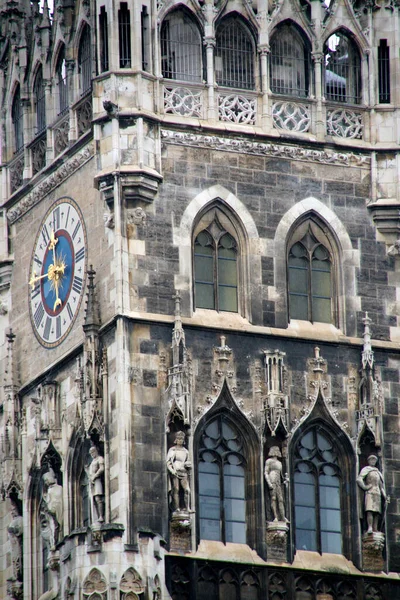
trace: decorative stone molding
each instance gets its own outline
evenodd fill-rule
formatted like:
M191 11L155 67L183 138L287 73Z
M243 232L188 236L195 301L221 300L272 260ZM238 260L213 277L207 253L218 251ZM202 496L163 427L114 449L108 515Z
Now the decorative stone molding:
M265 142L255 142L242 139L224 137L215 135L206 135L187 132L180 132L169 130L161 129L161 139L171 144L191 147L195 147L226 151L245 154L268 156L300 160L325 164L348 166L369 166L370 162L369 157L351 152L339 152L328 150L322 150Z
M25 162L24 158L24 154L22 151L9 165L8 170L9 168L10 186L10 192L13 193L20 187L22 186L23 182L23 173Z
M173 514L170 523L170 551L182 554L189 553L191 552L191 522L188 515Z
M256 105L257 99L253 98L249 99L242 95L233 95L235 94L226 96L219 95L218 102L219 120L242 124L255 124L256 118Z
M68 136L69 134L69 113L53 128L54 146L55 156L57 156L67 148L69 144Z
M287 558L287 540L289 528L288 524L283 522L267 522L266 540L268 551L268 559L281 561L282 562L286 562Z
M311 115L309 106L292 102L279 101L274 103L272 109L273 123L275 128L289 131L300 132L306 132L309 130L311 121Z
M136 207L136 208L128 210L127 211L127 223L129 224L140 225L144 225L146 222L147 216L145 211L140 207Z
M29 194L25 197L7 212L7 217L10 224L14 223L25 214L34 206L38 203L48 194L60 185L76 171L92 158L94 151L94 147L91 143L82 151L76 154L74 157L67 161L58 169L40 184Z
M289 401L287 375L287 371L284 362L285 353L278 350L272 351L264 351L267 395L264 401L265 422L272 435L276 435L278 429L281 426L286 435L289 429Z
M342 138L353 139L362 139L363 135L363 113L352 111L348 109L340 108L341 109L327 110L327 134Z
M78 135L80 136L90 130L93 116L92 103L92 98L90 97L83 101L76 107L76 111L78 131Z
M31 147L32 165L32 174L34 175L43 169L46 165L46 149L47 145L46 138L46 133L44 133L33 143Z
M362 540L363 560L363 568L365 571L378 572L383 571L385 567L385 562L383 557L383 553L385 545L385 537L383 533L379 532L365 533Z
M186 87L164 87L164 110L166 114L170 113L181 116L196 117L202 117L203 108L202 101L202 91L195 93L190 89Z

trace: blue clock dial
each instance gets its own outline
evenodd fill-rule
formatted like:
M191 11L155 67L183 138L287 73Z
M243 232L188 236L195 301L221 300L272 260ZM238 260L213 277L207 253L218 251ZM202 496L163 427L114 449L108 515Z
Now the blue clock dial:
M76 202L69 198L65 197L55 202L46 214L39 229L36 239L30 267L30 312L32 325L36 336L40 343L46 347L55 347L63 341L70 331L78 314L83 294L86 269L86 230L82 214Z

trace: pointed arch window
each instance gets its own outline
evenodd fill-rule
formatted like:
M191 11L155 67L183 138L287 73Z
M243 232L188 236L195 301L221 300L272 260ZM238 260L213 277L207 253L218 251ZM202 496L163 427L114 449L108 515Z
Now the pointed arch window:
M67 69L65 55L65 47L60 50L56 68L56 80L58 92L59 110L59 115L62 115L66 113L68 109L68 84Z
M272 93L304 97L308 96L309 92L309 72L310 66L309 51L303 39L295 27L290 24L285 24L277 30L271 41L270 64L270 85Z
M227 18L223 20L217 29L216 34L215 63L216 80L218 85L232 88L249 89L254 89L255 85L254 66L254 45L249 31L245 25L239 17L235 15Z
M355 43L343 31L337 31L329 37L324 49L325 73L325 93L328 100L347 103L360 103L361 99L361 64L360 55Z
M289 315L291 319L298 319L319 322L332 323L332 306L333 292L332 269L333 257L328 245L328 240L321 230L315 225L312 227L310 222L305 233L300 239L298 235L292 239L288 254L288 275Z
M202 44L200 32L198 27L194 20L188 12L184 10L176 10L167 15L163 22L161 29L161 34L162 74L164 78L192 82L202 82Z
M45 92L45 86L44 84L42 67L40 67L37 72L35 79L33 93L34 91L34 100L36 116L36 135L40 135L46 128L46 115Z
M196 236L194 243L195 302L196 308L204 308L232 312L238 312L238 300L237 243L233 236L227 232L215 216L213 222Z
M14 141L15 153L19 152L23 148L24 144L23 127L23 115L21 97L20 90L20 86L18 85L15 91L12 106L11 116L12 120L14 137Z
M91 88L91 31L89 26L85 25L81 35L78 54L78 70L80 82L81 96L89 92Z
M198 491L200 538L227 542L246 543L246 496L245 492L246 478L246 459L244 455L243 439L239 430L225 415L221 414L206 424L200 438L198 454Z
M295 535L295 542L297 550L304 550L342 554L342 521L341 498L342 473L339 463L337 450L333 442L324 430L318 426L314 426L303 434L295 449L294 474Z

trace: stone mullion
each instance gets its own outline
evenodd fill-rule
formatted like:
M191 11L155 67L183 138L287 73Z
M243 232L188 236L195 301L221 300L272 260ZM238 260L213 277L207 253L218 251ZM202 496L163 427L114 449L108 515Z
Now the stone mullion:
M269 84L269 64L270 50L268 46L259 47L260 62L261 68L261 82L262 104L262 110L261 121L263 129L269 130L273 127L271 118L272 108L272 98L270 103L271 92Z
M216 106L215 86L214 75L214 51L216 42L214 37L209 37L204 39L204 44L206 48L206 81L208 100L208 114L207 116L209 121L214 121L218 120L218 110Z
M315 132L318 139L323 140L325 139L326 123L326 109L322 102L324 97L322 92L323 80L322 72L323 58L323 52L316 52L311 54L314 62L315 84L316 112L315 110Z

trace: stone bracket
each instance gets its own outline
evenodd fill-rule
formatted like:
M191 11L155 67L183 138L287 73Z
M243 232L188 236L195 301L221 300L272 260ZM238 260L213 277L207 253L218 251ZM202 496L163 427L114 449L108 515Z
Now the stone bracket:
M396 199L380 199L375 202L368 205L368 208L371 214L374 224L378 231L384 238L387 244L393 244L400 236L400 205Z

